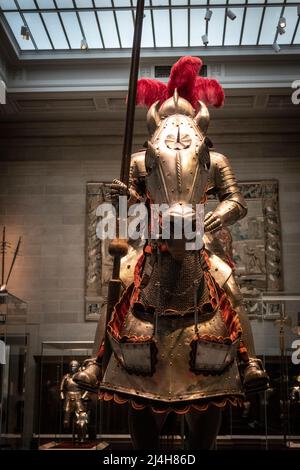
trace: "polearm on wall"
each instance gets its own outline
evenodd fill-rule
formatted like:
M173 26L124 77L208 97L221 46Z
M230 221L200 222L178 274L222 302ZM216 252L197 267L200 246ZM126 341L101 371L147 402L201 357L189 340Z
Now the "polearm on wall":
M6 257L5 259L6 250L10 247L10 243L6 240L6 229L7 228L3 227L2 237L2 241L0 243L0 253L2 254L1 269L1 278L0 291L2 292L6 292L8 283L14 267L16 260L17 256L18 256L21 243L21 238L20 236L16 247L14 252L10 267L5 281L5 265Z
M11 275L14 265L16 261L17 256L18 256L21 243L21 238L20 236L15 250L13 256L12 262L6 279L5 284L6 285L7 285Z
M3 227L2 241L1 245L2 259L2 264L1 281L1 288L4 284L5 268L5 250L6 246L5 233L5 227Z
M140 51L144 11L144 0L138 0L137 4L134 31L129 82L127 102L127 106L121 166L120 179L124 184L128 185L129 181L130 162L132 151L132 147L134 124L136 100L137 86L140 57ZM106 317L106 327L110 319L114 306L119 301L121 289L120 272L120 259L127 254L128 248L127 240L117 238L110 243L109 249L109 253L114 257L112 278L109 283L108 288L107 308ZM105 370L111 355L111 347L107 335L105 337L105 350L103 360L103 372Z

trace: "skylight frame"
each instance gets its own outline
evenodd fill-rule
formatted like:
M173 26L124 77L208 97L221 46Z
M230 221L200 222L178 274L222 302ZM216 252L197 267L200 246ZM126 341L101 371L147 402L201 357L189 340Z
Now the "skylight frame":
M116 5L114 0L110 0L111 6L97 6L96 0L91 0L91 7L78 7L75 0L70 0L71 7L65 8L59 7L56 0L51 0L54 6L53 8L43 8L39 6L38 0L32 0L33 9L20 6L20 0L11 0L16 5L14 9L2 8L0 0L0 20L5 26L5 30L9 33L10 39L21 55L29 49L20 47L20 41L13 32L5 14L14 12L19 14L24 24L28 29L35 53L58 51L80 51L81 40L86 38L86 32L80 17L80 12L93 12L95 16L99 38L94 42L101 45L100 50L109 50L128 49L128 43L124 46L121 35L117 12L130 10L134 20L136 1L131 0L123 6ZM217 9L221 8L225 9L222 38L221 44L214 44L212 40L204 47L199 33L199 48L210 49L221 45L225 48L231 47L242 48L252 45L243 43L243 37L249 8L261 8L261 16L258 20L259 24L255 47L261 47L260 41L267 9L280 7L283 16L286 6L294 8L296 16L298 4L293 1L283 0L281 2L264 0L240 0L239 3L234 3L229 0L219 0L223 2L217 4L212 0L208 0L200 2L182 1L182 4L174 4L172 0L167 0L159 6L151 0L147 0L145 4L145 11L150 14L153 45L153 50L159 50L163 48L175 49L174 43L179 43L174 40L176 33L173 29L173 21L172 14L174 10L185 9L185 28L187 28L187 37L182 47L191 48L191 20L194 9L203 10L203 20L206 33L209 37L210 22L205 22L204 17L206 9L210 8L213 12ZM38 49L37 41L26 20L26 13L37 14L41 21L50 45L49 49ZM240 19L241 24L238 28L239 39L236 46L226 45L226 33L230 20L226 14L229 8L233 11L236 9L243 10ZM59 20L60 27L69 49L64 49L55 45L49 32L49 27L43 13L56 13ZM98 15L100 11L105 12L111 11L113 13L114 23L113 27L117 36L117 43L110 44L104 37ZM160 33L155 26L155 17L161 10L168 11L169 23L168 27L170 40L167 46L158 46L162 43L159 38ZM78 48L72 46L62 15L69 12L75 13L81 35L78 39ZM291 40L289 44L284 44L285 48L292 46L298 46L298 33L300 19L298 16L293 33L290 31ZM278 32L274 29L274 35L268 46L272 46L273 40L280 42ZM99 49L95 47L90 48L94 51ZM297 37L297 45L295 42Z

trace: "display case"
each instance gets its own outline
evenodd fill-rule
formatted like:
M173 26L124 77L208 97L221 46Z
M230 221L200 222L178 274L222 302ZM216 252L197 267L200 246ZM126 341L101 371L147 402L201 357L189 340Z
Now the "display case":
M300 436L300 295L285 292L263 293L256 297L246 298L247 309L251 322L257 355L261 358L270 378L270 388L265 392L248 396L242 407L228 407L224 409L222 423L217 441L219 449L235 447L248 449L250 445L263 449L274 449L299 446ZM42 343L41 355L36 357L38 365L37 385L36 392L39 402L36 406L36 434L39 447L51 442L60 445L73 439L72 431L64 429L64 404L60 394L61 381L68 372L68 366L71 360L77 360L80 364L92 354L93 342L59 342L51 341ZM104 402L97 400L97 395L93 395L90 422L92 429L91 437L98 442L108 442L113 449L125 449L131 446L127 417L128 404L118 405L111 402ZM163 428L163 447L169 449L183 447L186 428L184 417L170 414Z
M17 449L23 447L24 408L25 386L25 380L27 349L26 323L27 313L27 303L10 293L3 288L0 292L0 449Z
M37 372L36 395L38 399L35 416L35 446L41 449L52 449L93 448L101 445L101 404L98 400L97 394L85 393L79 389L72 380L73 373L77 371L86 359L90 358L92 354L93 342L75 341L49 341L42 342L40 355L35 357L37 365Z
M262 293L256 298L246 298L247 309L251 322L257 355L262 359L270 379L270 388L264 393L248 396L242 408L230 408L224 411L222 427L218 439L219 443L226 442L231 445L232 441L237 441L240 448L249 446L249 442L266 449L273 448L300 447L300 295L286 292Z

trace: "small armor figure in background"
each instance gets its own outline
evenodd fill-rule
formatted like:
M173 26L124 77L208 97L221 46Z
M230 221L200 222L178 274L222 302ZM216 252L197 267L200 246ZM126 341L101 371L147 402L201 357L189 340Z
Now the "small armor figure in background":
M72 360L69 364L69 372L65 374L61 382L60 389L60 396L61 400L64 400L63 410L64 410L63 422L65 430L72 429L73 435L77 433L78 440L81 442L85 441L88 427L88 411L87 402L89 399L87 391L83 392L73 380L73 375L79 371L80 364L76 360Z
M299 375L295 377L295 382L294 386L290 389L290 400L291 404L300 404L300 375Z

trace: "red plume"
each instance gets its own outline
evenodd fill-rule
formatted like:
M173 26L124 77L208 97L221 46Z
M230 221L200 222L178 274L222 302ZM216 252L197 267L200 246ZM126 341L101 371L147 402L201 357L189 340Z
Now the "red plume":
M154 79L143 78L138 80L137 89L136 104L145 106L150 107L154 102L158 100L162 102L167 99L167 85L164 83Z
M203 78L198 76L195 81L194 90L194 95L197 101L199 100L203 101L207 105L212 105L210 106L220 107L224 105L225 95L224 90L220 84L216 79Z
M194 94L194 86L196 78L197 77L202 66L202 62L200 58L196 57L188 56L184 56L179 59L173 66L171 70L170 77L168 83L168 97L173 96L175 90L177 87L178 94L183 98L189 101L193 105L191 106L197 105L197 97L195 101Z
M158 99L161 103L173 95L176 88L180 96L190 102L196 110L198 107L198 101L201 100L207 105L218 107L223 106L225 97L224 90L217 80L200 77L199 72L202 66L201 58L189 56L183 56L172 67L169 80L167 84L154 79L143 78L138 80L136 104L149 107Z

